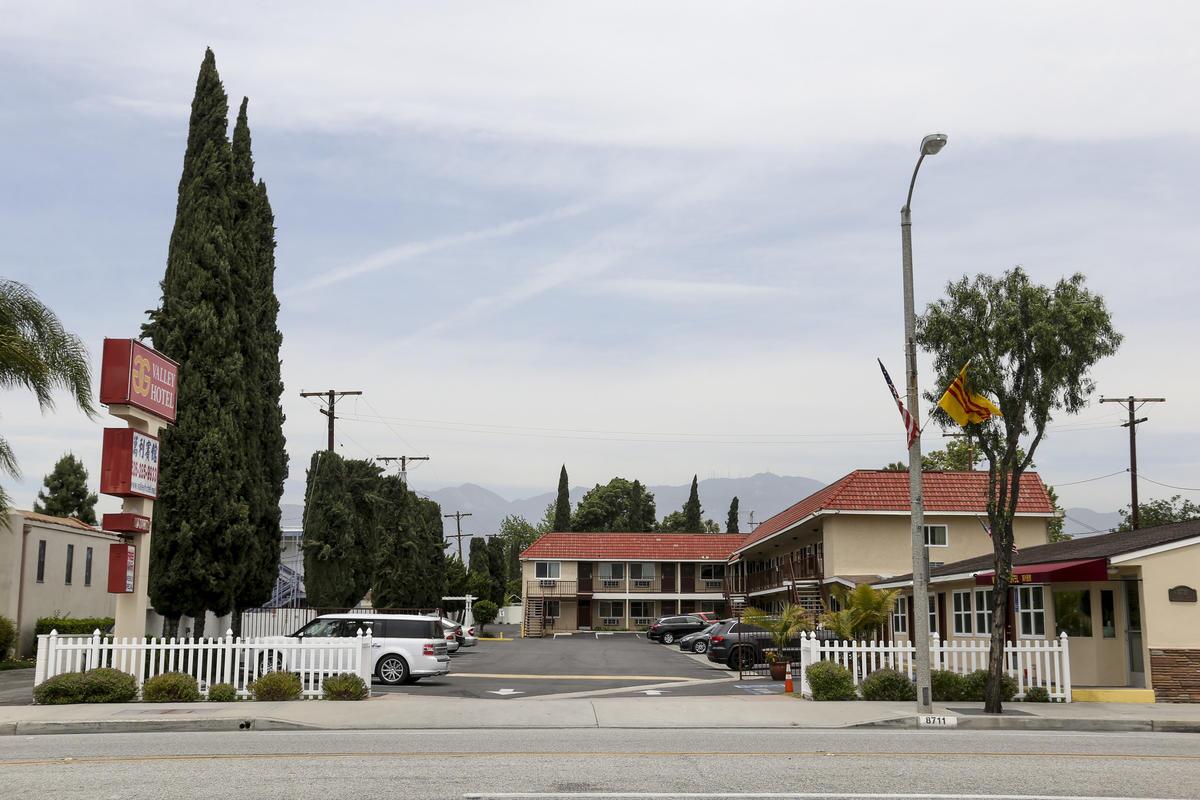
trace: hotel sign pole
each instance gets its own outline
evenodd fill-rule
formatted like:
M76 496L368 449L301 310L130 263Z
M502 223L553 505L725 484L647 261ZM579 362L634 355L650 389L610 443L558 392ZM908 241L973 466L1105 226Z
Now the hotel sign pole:
M103 515L102 529L123 535L126 542L110 549L109 591L117 595L114 636L142 638L145 634L148 605L148 584L153 506L157 494L160 436L163 429L175 421L178 383L178 364L133 339L106 339L104 343L100 401L107 406L110 415L126 422L127 428L105 428L100 487L102 493L123 498L122 513Z

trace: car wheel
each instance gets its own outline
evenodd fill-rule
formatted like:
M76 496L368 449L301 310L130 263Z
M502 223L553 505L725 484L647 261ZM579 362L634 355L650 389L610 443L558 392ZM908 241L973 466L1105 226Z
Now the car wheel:
M259 656L259 674L262 675L270 672L281 671L283 667L283 658L281 653L275 652L271 653L264 653Z
M708 646L706 642L702 641L698 641L693 644L692 650L696 653L703 654L707 652Z
M409 669L404 659L396 655L388 655L381 660L378 666L378 672L381 682L388 685L397 685L406 682L409 678Z
M675 640L674 633L666 632L662 635L661 639L664 644L672 644Z
M754 658L752 650L747 647L738 647L729 655L728 665L730 669L737 669L744 670L751 669L754 665Z

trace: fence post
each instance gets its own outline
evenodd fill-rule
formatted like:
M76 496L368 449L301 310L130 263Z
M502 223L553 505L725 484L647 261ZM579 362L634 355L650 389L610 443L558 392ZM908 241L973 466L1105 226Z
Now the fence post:
M38 642L35 666L35 676L34 685L35 687L44 681L47 677L48 667L50 650L54 645L52 642L52 637L56 638L56 631L52 631L51 634L41 634L36 637Z
M234 682L232 678L234 666L233 663L234 654L233 643L233 632L231 626L226 632L223 643L224 647L223 660L222 682L232 684Z
M816 636L811 632L803 632L801 636L800 659L799 667L800 689L801 698L806 698L811 697L811 691L808 684L807 675L807 668L811 664L810 647L810 637Z
M369 698L371 689L371 681L373 669L373 637L369 628L365 635L361 626L357 632L359 646L358 653L358 673L367 687Z
M100 632L97 627L93 632L89 646L87 662L84 670L96 668L98 663L100 638Z
M1072 702L1072 691L1068 637L1065 631L1060 636L1059 641L1061 652L1062 678L1063 682L1064 702L1068 703Z
M942 644L939 635L937 631L931 631L929 640L930 652L930 665L932 670L940 670L943 668L942 661Z

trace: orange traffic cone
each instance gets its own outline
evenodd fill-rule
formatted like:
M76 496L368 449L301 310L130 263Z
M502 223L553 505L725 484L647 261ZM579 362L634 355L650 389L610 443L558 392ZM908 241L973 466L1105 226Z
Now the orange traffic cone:
M792 664L789 659L786 664L785 677L785 693L790 694L794 692L792 669Z

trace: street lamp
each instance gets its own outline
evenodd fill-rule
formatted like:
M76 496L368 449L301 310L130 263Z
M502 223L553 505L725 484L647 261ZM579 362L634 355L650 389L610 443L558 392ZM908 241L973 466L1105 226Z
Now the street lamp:
M921 442L919 432L909 448L909 466L913 576L913 614L912 627L916 666L917 705L920 713L930 713L932 709L929 634L928 573L928 556L924 534ZM924 158L937 154L948 141L945 134L935 133L922 138L919 157L914 169L905 204L901 210L904 317L908 410L916 424L920 424L916 353L910 205L917 176Z

